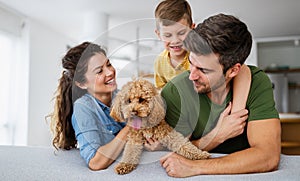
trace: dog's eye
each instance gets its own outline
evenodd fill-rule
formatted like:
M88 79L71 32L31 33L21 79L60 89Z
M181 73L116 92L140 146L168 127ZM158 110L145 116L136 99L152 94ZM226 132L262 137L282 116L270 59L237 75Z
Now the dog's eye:
M139 103L141 103L145 101L145 99L141 98L139 98Z
M128 98L127 103L131 103L131 100L129 99Z

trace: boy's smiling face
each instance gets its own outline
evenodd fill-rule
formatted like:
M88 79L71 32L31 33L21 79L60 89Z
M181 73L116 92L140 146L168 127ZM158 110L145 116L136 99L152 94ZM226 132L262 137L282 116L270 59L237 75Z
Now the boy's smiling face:
M171 25L166 26L162 24L162 22L159 23L160 30L156 30L156 32L158 36L164 43L165 49L169 51L170 52L170 56L180 56L184 54L185 54L186 51L183 48L183 41L188 33L191 29L191 27L189 27L187 20L183 18L179 21Z

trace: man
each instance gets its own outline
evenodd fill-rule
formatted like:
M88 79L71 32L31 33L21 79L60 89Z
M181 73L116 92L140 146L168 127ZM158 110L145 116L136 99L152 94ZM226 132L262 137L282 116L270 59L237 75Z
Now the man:
M184 45L190 53L190 70L179 75L166 85L161 93L165 100L167 105L166 121L178 131L185 135L190 137L194 144L200 148L215 153L227 153L222 157L205 160L189 160L179 155L172 153L164 157L160 160L168 175L175 177L185 177L203 174L230 174L264 172L276 170L279 164L281 148L280 145L281 132L279 116L274 103L272 86L270 81L265 73L256 67L250 66L252 76L252 80L246 105L248 112L245 110L238 111L230 114L232 94L232 80L239 72L241 67L251 51L252 37L245 24L233 16L220 14L207 18L203 23L197 26L195 30L189 33L184 41Z

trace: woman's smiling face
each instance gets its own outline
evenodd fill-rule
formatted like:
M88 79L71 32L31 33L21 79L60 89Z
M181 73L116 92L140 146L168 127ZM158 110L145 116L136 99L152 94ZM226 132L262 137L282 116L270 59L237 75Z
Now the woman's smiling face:
M116 90L117 86L115 78L116 72L115 74L115 69L111 64L108 58L102 53L97 53L93 56L92 56L88 62L88 67L87 71L85 75L86 77L86 81L83 85L91 95L95 96L96 98L104 94L110 94L115 90Z

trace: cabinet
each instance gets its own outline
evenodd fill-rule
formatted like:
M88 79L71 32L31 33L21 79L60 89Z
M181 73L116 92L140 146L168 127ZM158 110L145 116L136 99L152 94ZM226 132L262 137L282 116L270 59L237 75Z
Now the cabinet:
M299 81L300 73L300 68L291 68L291 69L287 67L288 68L282 69L278 68L270 69L265 70L265 71L271 80L272 84L273 84L274 96L275 101L277 110L280 112L285 113L291 112L296 113L300 113L300 79Z
M299 134L300 126L300 114L280 114L281 126L282 131L281 136L281 142L282 152L283 154L294 155L300 155L300 132Z

